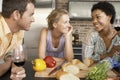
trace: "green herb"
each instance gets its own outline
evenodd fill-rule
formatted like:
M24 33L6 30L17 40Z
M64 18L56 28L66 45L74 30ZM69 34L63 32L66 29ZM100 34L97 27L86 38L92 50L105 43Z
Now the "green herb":
M109 69L109 63L106 61L101 62L99 63L88 72L86 80L105 80L107 77L107 72Z

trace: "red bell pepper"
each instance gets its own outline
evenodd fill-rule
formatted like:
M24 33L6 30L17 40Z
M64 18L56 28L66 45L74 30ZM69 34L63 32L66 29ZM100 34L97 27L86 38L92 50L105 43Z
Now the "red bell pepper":
M44 62L45 61L48 68L53 68L56 64L56 63L55 59L51 56L47 56L44 58Z

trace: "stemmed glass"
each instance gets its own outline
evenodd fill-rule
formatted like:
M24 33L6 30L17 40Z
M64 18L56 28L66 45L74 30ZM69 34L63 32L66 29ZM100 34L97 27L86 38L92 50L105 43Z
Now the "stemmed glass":
M17 45L17 47L13 50L12 55L12 60L16 66L23 66L25 62L25 54L23 50L23 46L21 45Z
M117 17L116 18L113 25L116 30L116 31L120 31L120 17L119 16Z

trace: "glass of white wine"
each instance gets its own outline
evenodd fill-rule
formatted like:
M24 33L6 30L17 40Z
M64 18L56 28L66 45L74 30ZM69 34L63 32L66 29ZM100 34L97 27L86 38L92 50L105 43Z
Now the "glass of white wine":
M17 45L17 47L13 50L12 55L12 60L16 66L23 66L25 62L25 58L26 60L25 56L26 58L24 51L23 50L23 46L21 45Z

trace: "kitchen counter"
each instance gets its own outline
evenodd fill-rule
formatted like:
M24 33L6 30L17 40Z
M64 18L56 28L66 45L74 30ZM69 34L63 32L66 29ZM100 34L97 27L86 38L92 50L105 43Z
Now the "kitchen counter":
M43 78L39 77L34 77L35 72L33 71L31 62L29 61L25 63L24 67L26 71L26 77L22 80L58 80L55 78L51 78L41 77ZM10 78L10 71L9 71L2 77L0 77L0 80L10 80L9 76ZM86 80L84 79L79 79L82 80Z
M26 77L22 80L58 80L55 78L50 78L46 77L48 78L44 77L34 77L35 73L32 68L32 65L30 61L27 61L23 67L25 68L26 72ZM10 80L9 76L10 78L10 70L2 77L0 77L0 80ZM80 78L80 80L86 80L84 78Z

